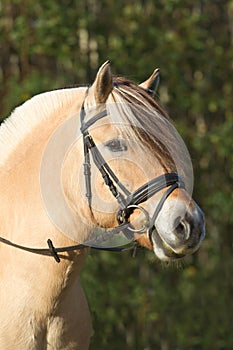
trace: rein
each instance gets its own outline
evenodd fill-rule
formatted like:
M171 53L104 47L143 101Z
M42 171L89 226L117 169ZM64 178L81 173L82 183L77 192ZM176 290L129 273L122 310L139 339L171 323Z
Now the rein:
M168 197L176 188L180 187L184 188L184 183L177 173L166 173L147 182L131 194L120 181L105 160L100 152L88 130L91 126L99 120L107 116L107 111L105 110L97 114L89 120L85 122L86 115L83 102L80 113L81 128L80 129L83 136L84 162L84 173L87 199L90 210L93 216L92 208L91 171L91 166L90 153L96 167L97 167L110 191L117 201L120 208L117 214L117 220L119 225L106 233L104 238L123 232L126 237L132 241L130 246L118 247L102 247L84 244L79 244L70 246L58 247L54 247L53 243L49 238L47 241L48 248L32 248L14 243L4 238L0 237L0 242L9 246L32 253L37 254L54 257L55 261L59 263L60 261L59 253L75 251L89 247L93 249L100 250L118 252L132 250L135 257L137 250L140 246L137 242L133 241L135 231L141 233L147 230L148 237L153 245L151 238L151 233L155 228L154 223L164 203ZM159 202L151 219L149 214L140 204L146 201L161 190L167 188ZM140 210L145 216L146 222L142 228L136 229L130 224L129 219L132 214L136 209Z
M0 242L13 247L32 253L40 255L50 256L54 257L55 261L59 263L60 262L60 258L58 254L58 253L69 252L78 250L83 249L89 247L86 245L80 244L69 246L60 247L56 248L50 239L47 240L48 248L33 248L20 245L14 243L8 240L1 237L0 238ZM135 245L128 247L103 248L99 247L91 247L92 249L101 250L106 250L116 252L124 251L133 250L133 256L135 256L137 249L140 248L137 243Z

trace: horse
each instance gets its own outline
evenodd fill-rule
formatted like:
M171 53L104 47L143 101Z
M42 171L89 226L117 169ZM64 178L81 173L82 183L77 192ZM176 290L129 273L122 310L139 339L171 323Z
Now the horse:
M159 75L158 69L145 81L138 85L127 79L113 76L108 60L99 69L91 86L67 88L43 93L33 97L17 108L0 127L0 144L1 148L0 163L0 255L1 259L0 272L0 348L6 350L79 349L84 350L89 348L91 332L90 314L79 276L90 248L122 251L140 246L148 248L161 260L167 261L176 260L197 250L205 234L204 214L190 194L189 177L185 169L186 159L179 162L183 151L179 152L177 145L180 141L174 134L169 117L154 97Z

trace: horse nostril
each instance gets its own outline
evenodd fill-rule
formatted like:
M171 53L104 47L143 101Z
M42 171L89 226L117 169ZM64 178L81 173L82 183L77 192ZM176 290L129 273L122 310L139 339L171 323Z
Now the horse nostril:
M176 233L180 238L184 239L185 237L185 227L183 223L181 221L176 228Z
M190 234L190 228L189 224L184 221L185 220L178 220L180 221L176 220L177 221L180 222L176 225L175 230L176 235L179 239L184 240L188 239Z

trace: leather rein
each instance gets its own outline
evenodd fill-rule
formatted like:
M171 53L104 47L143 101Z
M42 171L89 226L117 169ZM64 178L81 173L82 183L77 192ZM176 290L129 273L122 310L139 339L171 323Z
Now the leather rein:
M151 180L132 193L130 193L120 181L105 160L100 152L88 130L91 126L99 120L107 116L107 110L103 110L85 122L86 115L83 102L80 113L81 128L80 129L83 136L84 162L84 173L87 199L90 210L93 216L91 203L92 201L91 178L91 156L95 165L100 172L106 185L119 204L120 209L117 214L117 220L119 225L111 230L106 232L106 236L114 235L122 232L130 241L131 246L111 247L102 247L82 244L60 247L54 247L53 243L50 238L47 241L48 248L34 248L21 245L12 242L0 236L0 242L7 245L32 253L42 255L54 257L55 261L59 263L60 259L59 254L65 252L69 252L82 249L89 247L93 249L108 251L124 251L133 250L134 257L140 245L134 239L134 232L142 233L146 231L151 242L151 236L152 232L155 228L154 223L164 203L168 197L176 188L180 187L184 188L184 183L177 173L166 173ZM148 213L140 204L146 201L158 192L166 188L168 188L163 194L151 218ZM130 224L129 219L131 215L136 209L145 215L145 225L140 229L136 229Z

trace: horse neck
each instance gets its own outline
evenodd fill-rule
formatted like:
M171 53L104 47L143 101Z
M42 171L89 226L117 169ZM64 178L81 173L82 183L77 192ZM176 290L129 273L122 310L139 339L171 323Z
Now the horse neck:
M17 244L37 248L45 248L48 237L52 240L55 247L71 245L75 243L63 235L62 235L49 218L44 207L41 196L40 179L40 166L46 144L52 134L60 124L71 116L79 112L84 95L84 90L77 90L72 92L69 102L63 106L62 111L56 111L46 118L46 122L39 123L20 141L15 149L10 154L0 172L0 236L12 241ZM35 310L41 319L45 319L57 305L64 306L69 298L67 296L84 298L77 279L86 257L88 249L60 254L61 262L58 264L53 257L34 254L0 243L0 254L2 263L0 267L0 279L9 292L10 300L14 300L14 310L21 305L27 305L27 310ZM9 299L0 287L0 298L4 304ZM84 228L79 221L77 229L82 232ZM22 320L23 325L26 320Z
M19 244L27 245L33 247L44 247L48 238L53 239L56 246L65 245L70 243L68 239L60 234L59 230L52 224L46 212L41 198L40 179L40 167L45 146L54 131L66 120L71 116L79 112L84 97L85 89L78 88L65 90L66 99L61 104L59 109L54 108L45 118L41 117L38 121L25 136L20 139L15 149L10 152L4 164L1 165L0 185L0 195L1 199L0 208L0 235L6 238L10 239ZM78 229L83 230L80 224ZM58 96L62 99L62 93ZM77 129L79 121L77 117Z

